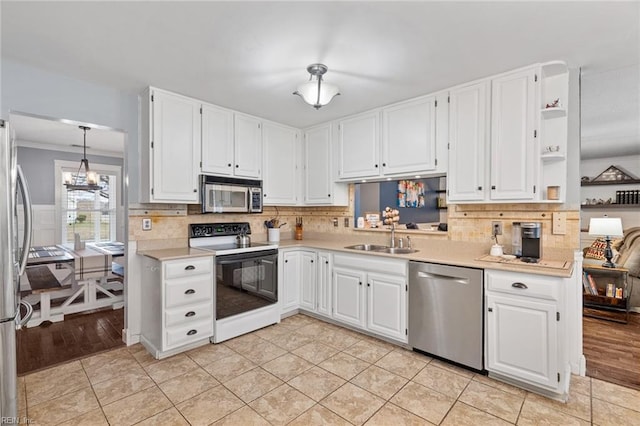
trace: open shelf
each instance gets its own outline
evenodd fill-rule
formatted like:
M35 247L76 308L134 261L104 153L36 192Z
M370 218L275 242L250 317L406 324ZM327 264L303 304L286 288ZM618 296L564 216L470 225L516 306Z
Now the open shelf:
M551 108L545 108L541 109L541 111L543 118L548 119L556 118L565 117L567 113L566 109L562 107L553 107Z
M546 152L541 155L542 160L547 162L560 161L564 160L565 159L565 155L564 153L556 152Z
M627 208L636 209L640 209L640 204L617 204L613 203L611 204L585 204L581 205L582 210L583 209L612 209L610 208L616 209Z
M635 184L640 184L640 179L631 179L627 180L619 180L603 181L599 181L581 182L581 186L587 186L608 185L612 185Z

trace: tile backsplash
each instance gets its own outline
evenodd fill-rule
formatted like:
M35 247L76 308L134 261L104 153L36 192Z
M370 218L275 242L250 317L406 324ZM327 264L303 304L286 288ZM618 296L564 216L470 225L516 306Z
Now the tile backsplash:
M305 234L330 238L334 236L355 236L359 231L354 231L354 187L350 184L349 197L349 206L341 207L265 207L263 213L247 215L231 214L199 214L199 206L187 206L139 205L129 210L129 239L137 241L139 246L151 247L187 245L188 225L192 223L248 221L251 226L254 241L262 241L267 239L264 221L273 218L278 218L281 224L286 223L281 229L281 239L292 239L296 217L303 217ZM484 204L480 205L449 205L448 214L448 239L456 241L465 241L491 244L492 240L492 221L502 221L503 235L497 237L508 253L511 246L512 222L534 221L543 223L543 247L563 249L578 249L580 244L579 210L563 210L563 205L529 204ZM562 235L553 235L551 231L552 214L557 211L566 212L566 232ZM152 231L142 231L142 217L152 219ZM436 236L420 235L419 239L442 238ZM345 219L348 219L348 227L345 227ZM333 225L336 218L338 227ZM366 234L359 235L366 238Z

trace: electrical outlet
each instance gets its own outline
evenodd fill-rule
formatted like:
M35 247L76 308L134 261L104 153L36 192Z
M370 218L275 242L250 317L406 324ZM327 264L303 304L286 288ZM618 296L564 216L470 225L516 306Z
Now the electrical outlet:
M150 218L143 218L142 221L142 228L144 231L148 231L152 229L152 222Z
M338 227L339 225L339 223L338 218L333 218L332 221L334 227Z
M344 218L344 227L348 228L349 226L349 218Z
M502 222L498 221L493 221L492 224L492 235L502 235L503 231L502 226Z

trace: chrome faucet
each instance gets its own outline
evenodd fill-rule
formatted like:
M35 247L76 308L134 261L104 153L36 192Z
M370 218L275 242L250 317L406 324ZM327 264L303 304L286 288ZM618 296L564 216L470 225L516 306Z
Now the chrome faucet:
M395 248L396 247L395 242L395 222L392 222L391 225L391 237L390 246L391 248Z

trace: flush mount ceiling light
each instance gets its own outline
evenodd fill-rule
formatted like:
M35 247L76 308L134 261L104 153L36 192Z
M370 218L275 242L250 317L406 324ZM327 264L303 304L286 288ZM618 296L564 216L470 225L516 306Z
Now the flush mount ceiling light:
M78 126L84 132L83 153L83 157L81 160L79 168L74 178L70 173L65 173L64 178L64 183L68 191L94 191L102 189L98 184L98 180L97 173L90 171L89 163L86 157L86 132L92 128L84 126Z
M297 91L293 92L294 95L298 95L308 104L318 109L327 104L337 95L339 95L339 88L333 84L327 83L324 81L322 76L327 72L328 68L326 65L317 63L308 66L307 69L310 75L309 81L298 86ZM313 77L317 77L314 81Z

